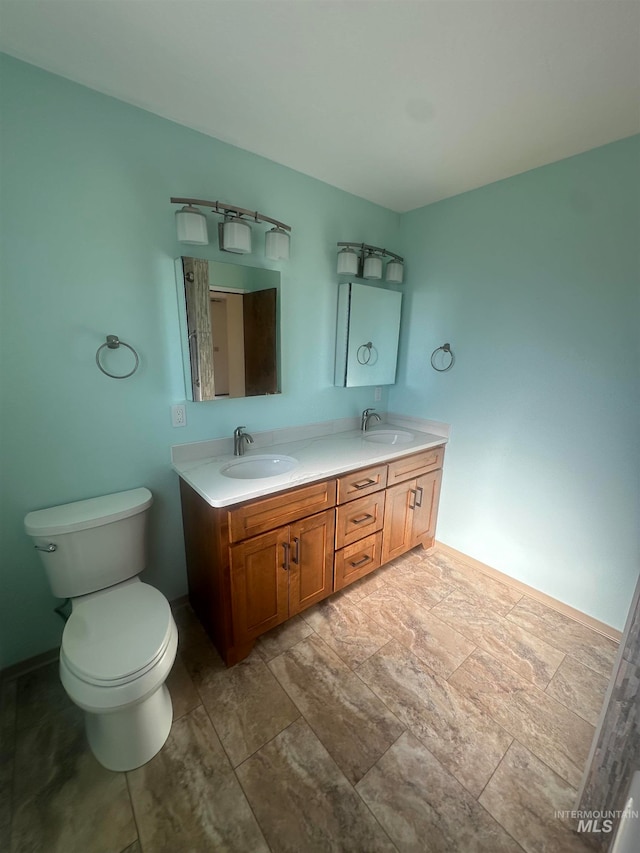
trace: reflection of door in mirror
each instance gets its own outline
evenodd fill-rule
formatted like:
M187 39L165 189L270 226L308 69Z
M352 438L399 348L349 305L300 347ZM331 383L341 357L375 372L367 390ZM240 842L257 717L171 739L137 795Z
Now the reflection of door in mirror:
M190 399L197 401L278 393L278 362L277 287L263 287L279 281L279 274L274 271L243 267L183 257L177 265L179 300L183 330L184 361Z
M210 291L210 314L213 344L213 357L214 389L216 397L224 396L239 397L245 396L245 377L243 306L243 294Z

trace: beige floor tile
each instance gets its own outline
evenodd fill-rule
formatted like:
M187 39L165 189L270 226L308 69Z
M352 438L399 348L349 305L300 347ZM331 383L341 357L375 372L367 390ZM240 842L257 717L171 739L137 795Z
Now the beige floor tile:
M184 663L200 695L233 766L237 765L286 727L299 716L299 712L259 655L254 651L244 660L232 667L226 668L214 648L208 644L191 647L184 655Z
M0 850L7 851L10 849L11 826L12 804L13 770L14 766L13 758L11 757L0 762Z
M311 608L303 614L304 620L336 653L351 668L356 667L384 645L390 639L390 635L379 625L364 614L362 610L343 596L336 595Z
M606 677L610 677L618 647L618 643L533 599L524 596L508 615L508 619L537 635L552 642L554 646L577 659L578 661Z
M249 851L253 853L268 853L268 848L248 803L204 709L200 707L173 723L169 739L162 750L147 764L127 774L137 824L143 851Z
M13 752L15 741L16 718L17 706L17 681L14 679L0 681L0 759L9 752Z
M450 594L454 588L452 584L448 583L435 575L416 567L410 566L403 571L389 578L386 582L405 593L417 603L428 609L436 605Z
M394 853L396 849L305 721L299 719L237 768L238 776L273 853Z
M450 678L450 683L466 694L510 733L574 787L579 785L593 736L594 728L563 705L524 679L482 650L476 650Z
M350 782L355 783L399 736L405 729L385 706L319 637L308 638L269 663L271 669L298 707L313 730Z
M296 616L259 637L256 642L255 648L264 661L268 661L272 659L293 646L310 635L313 631L306 622L300 616Z
M178 631L178 647L182 653L194 645L210 642L208 635L189 604L186 603L172 610Z
M59 672L59 663L56 661L21 676L17 680L17 702L16 723L18 731L40 723L43 719L73 706L60 681Z
M401 853L511 853L521 853L520 847L472 796L454 779L413 735L406 733L398 740L357 785L356 789L386 831Z
M45 719L41 725L24 730L19 734L16 749L12 851L46 851L50 853L110 853L123 850L135 841L137 834L124 774L107 771L96 760L86 744L82 711L73 707Z
M455 591L433 608L432 613L521 675L542 689L546 688L564 658L564 653L518 625L492 612L487 606L471 599L466 593Z
M609 679L574 659L571 655L567 655L547 687L546 692L592 725L597 726Z
M201 704L201 699L185 666L179 653L165 684L169 690L171 697L173 709L173 719L175 720L183 716Z
M352 583L343 590L343 595L348 601L357 602L373 592L380 589L385 586L386 578L395 576L400 571L392 565L387 565L378 569L361 579Z
M477 600L480 604L485 604L495 612L505 616L522 597L522 594L506 584L496 580L463 562L441 552L436 549L432 552L424 556L420 564L422 570L429 572L442 581L450 584L473 600Z
M9 850L10 844L10 833L12 806L13 776L14 768L16 705L17 684L15 679L0 681L0 850Z
M587 853L591 848L586 845L585 840L572 831L567 820L554 816L557 811L573 810L577 791L519 743L515 740L482 795L479 801L508 832L520 843L527 853L547 853L554 850L563 853Z
M457 778L474 797L479 795L505 753L513 738L468 698L442 678L433 675L423 663L397 641L392 641L357 669L357 673L404 725L416 735L449 772Z
M368 616L377 622L396 639L412 651L420 658L437 674L447 678L475 648L474 644L448 625L441 621L403 592L390 585L386 586L356 603Z

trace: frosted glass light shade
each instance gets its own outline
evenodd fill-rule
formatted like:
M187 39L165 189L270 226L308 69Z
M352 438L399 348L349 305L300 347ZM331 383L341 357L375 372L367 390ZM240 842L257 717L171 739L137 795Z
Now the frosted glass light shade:
M386 281L392 283L397 283L399 284L403 282L404 266L402 262L398 260L392 260L388 262L386 269Z
M382 275L382 262L381 258L374 255L368 255L365 259L364 264L363 277L370 280L381 279Z
M223 229L223 250L241 254L251 253L251 229L249 225L239 218L234 218L224 222Z
M176 218L177 238L179 242L187 244L201 245L205 245L209 242L208 237L206 217L200 210L192 206L187 205L175 214Z
M358 269L358 255L352 249L344 248L338 253L337 274L357 275Z
M289 234L283 229L276 227L267 232L265 236L265 254L268 259L273 260L288 260L290 252L290 241Z

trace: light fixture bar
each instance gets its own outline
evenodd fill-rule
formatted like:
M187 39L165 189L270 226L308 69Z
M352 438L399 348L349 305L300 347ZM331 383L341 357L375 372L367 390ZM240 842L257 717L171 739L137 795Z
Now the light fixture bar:
M216 201L211 201L199 199L171 197L171 203L184 205L205 207L209 209L213 212L222 216L233 215L250 218L256 222L265 222L273 224L277 227L290 232L292 227L256 211L252 211L233 205Z
M380 255L384 257L391 257L403 263L404 262L404 258L388 250L363 243L345 242L339 242L336 244L340 247L347 247L357 249L362 253L367 252L372 252Z

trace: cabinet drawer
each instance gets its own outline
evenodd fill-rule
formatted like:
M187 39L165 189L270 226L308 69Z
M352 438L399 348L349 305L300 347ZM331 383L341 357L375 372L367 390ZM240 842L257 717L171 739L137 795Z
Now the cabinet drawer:
M384 514L385 492L381 491L349 502L337 508L336 517L336 548L340 548L353 543L377 531L382 529Z
M382 532L377 532L363 539L336 552L335 563L334 590L339 590L356 580L366 575L381 565L382 539Z
M440 446L392 461L388 466L388 485L390 486L442 467L444 455L444 446Z
M336 494L336 480L330 480L294 489L274 496L252 501L228 512L229 534L229 542L237 542L311 515L334 506Z
M337 503L341 504L383 489L387 483L387 465L379 465L343 475L337 479Z

